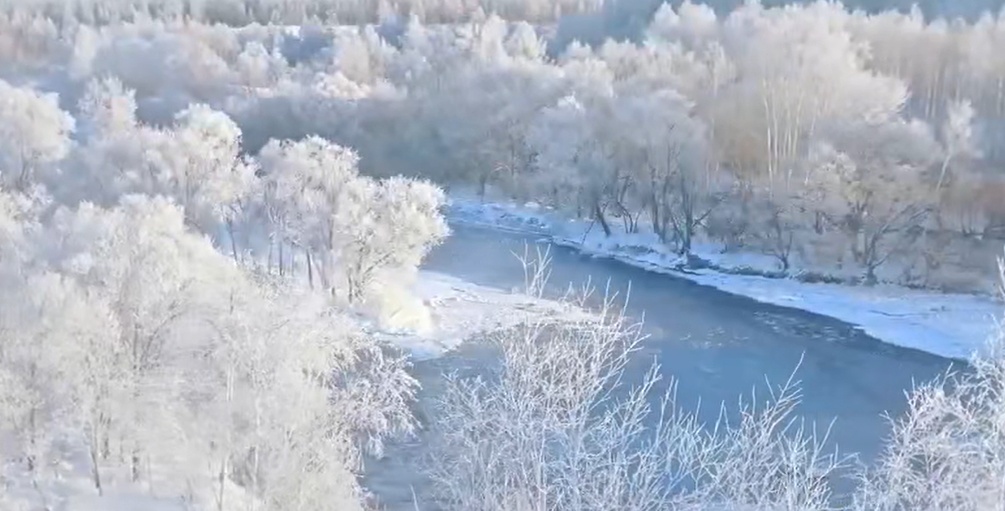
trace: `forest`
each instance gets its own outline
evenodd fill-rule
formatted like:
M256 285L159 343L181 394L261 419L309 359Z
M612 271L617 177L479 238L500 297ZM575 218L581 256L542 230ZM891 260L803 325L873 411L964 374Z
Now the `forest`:
M435 499L415 502L416 509L498 510L721 509L994 509L1003 501L1005 474L1001 441L1005 374L1000 338L970 371L921 386L909 396L909 414L896 422L884 456L875 467L860 467L824 451L816 432L792 426L800 393L785 385L766 407L741 408L743 421L709 430L666 396L657 407L649 393L656 369L621 400L609 396L644 337L611 298L593 319L569 324L529 324L490 335L505 368L496 380L448 378L439 419L422 425L411 409L418 389L407 355L370 335L369 323L391 324L402 309L423 309L409 289L426 254L450 235L444 209L453 194L540 203L570 218L589 219L608 235L648 232L686 258L698 241L774 257L779 273L860 285L893 284L934 290L990 294L1000 291L1005 210L1005 15L992 10L943 15L935 7L861 10L830 1L791 5L516 0L470 1L4 0L0 2L0 456L0 508L58 510L69 493L105 494L140 486L181 503L179 510L360 510L376 505L361 481L363 458L381 456L386 445L428 427L436 438L428 471ZM59 473L85 470L88 484L75 488ZM837 476L856 481L836 505Z

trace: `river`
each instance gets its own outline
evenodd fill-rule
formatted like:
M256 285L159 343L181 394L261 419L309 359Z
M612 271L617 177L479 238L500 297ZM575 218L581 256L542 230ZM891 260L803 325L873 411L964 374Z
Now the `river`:
M428 257L423 267L477 284L515 290L523 285L523 270L514 253L522 253L528 245L549 249L552 262L547 296L559 296L570 284L579 285L588 280L628 297L628 314L643 320L648 339L638 357L641 367L656 359L665 375L677 378L679 405L692 408L701 399L707 417L712 419L721 401L733 406L741 395L749 396L752 388L765 391L765 380L781 385L796 369L804 397L797 413L824 428L834 421L830 439L843 453L856 453L867 463L876 457L890 428L884 413L899 415L906 407L905 393L916 382L928 381L949 368L952 361L919 351L882 343L848 324L800 310L769 305L696 284L681 277L649 272L612 260L592 257L568 248L551 245L539 237L454 225L454 234ZM428 389L435 389L436 379L453 365L479 363L463 353L415 365L416 374Z

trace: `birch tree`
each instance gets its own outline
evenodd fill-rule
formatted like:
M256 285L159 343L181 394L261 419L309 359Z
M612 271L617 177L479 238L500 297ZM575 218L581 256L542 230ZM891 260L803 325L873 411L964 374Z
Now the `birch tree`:
M51 267L77 282L85 292L108 305L118 333L114 347L106 347L104 355L111 356L115 367L105 370L121 378L110 390L110 410L106 426L119 451L124 454L134 480L140 478L146 458L157 455L156 448L162 445L164 438L176 434L174 417L184 389L179 380L189 353L206 340L199 332L199 325L222 308L218 290L236 271L207 241L186 231L182 212L165 199L126 196L121 206L109 211L85 204L74 210L65 209L56 213L51 227L37 243Z
M288 244L304 250L310 281L317 274L321 287L331 294L335 292L338 259L341 246L341 219L358 218L360 202L351 198L352 193L361 193L357 167L359 159L355 152L317 137L310 137L301 141L270 142L258 156L266 183L264 192L271 229L269 260L271 266L273 246L278 253L280 275L284 267L284 249Z
M4 275L3 294L0 300L0 404L3 431L14 436L19 458L24 470L30 475L32 485L37 488L50 462L49 451L57 423L70 409L68 377L72 369L67 356L72 340L54 311L66 296L60 288L58 276L42 274L15 275Z
M413 432L413 420L409 407L416 388L403 357L384 348L354 328L353 323L314 294L299 291L283 282L272 284L233 288L229 309L213 320L214 339L209 356L207 398L197 402L192 410L195 447L208 453L209 478L212 482L212 507L225 510L235 505L264 510L300 509L307 511L335 506L347 509L360 509L363 494L357 479L363 455L380 455L387 439ZM228 502L227 485L236 484L248 491L244 502Z

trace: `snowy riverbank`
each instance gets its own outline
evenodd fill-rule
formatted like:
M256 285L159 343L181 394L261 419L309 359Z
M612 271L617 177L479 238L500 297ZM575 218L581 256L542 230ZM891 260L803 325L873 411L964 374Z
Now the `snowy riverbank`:
M831 317L856 325L869 335L895 345L921 350L949 358L964 359L983 346L1002 310L1002 305L990 297L962 294L942 294L889 285L870 287L804 282L789 278L773 278L742 273L770 272L775 264L770 257L751 253L721 253L715 246L695 246L695 255L726 271L684 269L680 258L651 235L642 234L605 237L599 228L583 221L565 219L534 204L494 203L455 197L450 200L449 221L463 225L479 225L503 230L540 234L558 244L600 257L608 257L655 272L667 273L766 303L796 308Z
M403 328L396 332L385 328L374 328L373 333L382 339L409 352L415 361L435 358L452 349L471 337L541 318L563 318L574 319L586 313L561 302L536 298L531 296L478 285L447 275L430 271L420 271L412 288L416 298L421 301L429 316L426 328Z

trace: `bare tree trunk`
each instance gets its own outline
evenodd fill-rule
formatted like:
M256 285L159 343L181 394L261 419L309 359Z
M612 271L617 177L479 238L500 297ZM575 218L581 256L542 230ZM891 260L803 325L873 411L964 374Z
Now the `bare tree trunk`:
M480 199L484 200L487 192L487 187L489 176L487 172L480 173L478 184L478 195Z
M28 440L28 452L26 456L26 463L28 471L31 473L33 478L37 467L35 455L37 442L36 441L36 409L34 405L29 413Z
M238 252L235 232L232 219L228 219L226 223L229 237L230 237L232 256L235 262L240 263Z
M100 458L99 451L99 436L92 425L91 443L90 441L89 452L92 464L91 471L92 481L99 496L103 496L103 489L100 470L99 459Z
M311 289L314 289L313 268L311 253L309 249L305 250L306 255L306 259L308 274L309 285Z
M136 482L140 479L140 462L141 464L140 452L138 448L133 448L131 455L131 465L130 463L131 471L131 481Z
M279 275L281 276L285 276L284 251L284 247L285 243L280 239L278 250L278 255L279 259L278 263Z
M224 489L227 471L227 463L225 459L222 462L217 478L218 482L217 496L216 498L218 511L224 511L224 496L225 494Z
M260 468L260 463L259 446L256 438L256 443L252 447L251 486L251 503L250 510L255 511L259 505L257 505L260 495L260 484L259 480ZM256 395L254 407L255 409L255 431L256 437L259 435L262 427L261 420L261 403Z
M31 167L27 162L23 155L21 157L21 169L15 184L15 189L22 192L27 190L32 180L32 176L33 172Z
M936 199L941 205L941 199L940 201L941 194L941 190L944 184L947 173L951 159L951 155L944 159L940 169L940 173L939 178L936 185Z
M662 217L660 207L654 195L651 199L650 209L651 223L653 231L659 238L661 242L666 243L666 238L665 225L662 221Z
M596 202L594 206L594 213L595 217L601 225L602 229L604 230L605 236L610 237L612 233L611 229L607 221L599 202Z
M267 273L271 274L272 263L274 246L274 242L270 239L269 248L267 258Z

